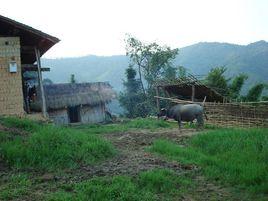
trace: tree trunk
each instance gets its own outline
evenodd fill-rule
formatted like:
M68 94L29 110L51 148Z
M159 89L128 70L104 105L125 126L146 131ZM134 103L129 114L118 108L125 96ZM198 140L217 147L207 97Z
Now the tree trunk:
M145 98L146 96L147 98L146 93L142 79L141 70L140 64L138 67L139 75L140 80L143 92L145 96Z

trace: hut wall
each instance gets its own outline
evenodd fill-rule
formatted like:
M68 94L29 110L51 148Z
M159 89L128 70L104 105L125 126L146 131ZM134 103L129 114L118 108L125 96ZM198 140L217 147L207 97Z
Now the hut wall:
M104 104L99 104L101 105L93 106L82 106L80 109L80 117L81 123L97 123L104 122L105 120L105 109ZM52 121L56 124L65 124L65 125L70 123L69 117L67 109L59 109L57 110L49 111L49 116Z
M68 124L69 122L69 118L68 114L67 109L61 109L59 110L49 111L49 115L50 119L52 119L55 124Z
M101 104L93 107L91 106L82 106L81 110L80 111L81 123L99 123L105 121L105 115L104 104Z
M20 37L0 37L0 115L20 115L24 113L23 106L22 78L21 71L20 43ZM9 68L9 62L16 62L17 66L17 72L10 73Z

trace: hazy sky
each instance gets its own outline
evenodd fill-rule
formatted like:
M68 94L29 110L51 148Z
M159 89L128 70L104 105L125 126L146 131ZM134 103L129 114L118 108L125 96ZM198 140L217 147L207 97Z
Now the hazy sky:
M264 40L268 41L268 0L41 0L1 0L0 7L0 14L31 26L59 38L62 41L56 45L46 53L45 57L55 57L80 56L92 54L101 55L106 55L125 54L125 46L124 42L125 34L128 33L144 41L155 41L161 44L166 44L172 47L182 47L202 41L215 41L242 44L247 44L259 40Z

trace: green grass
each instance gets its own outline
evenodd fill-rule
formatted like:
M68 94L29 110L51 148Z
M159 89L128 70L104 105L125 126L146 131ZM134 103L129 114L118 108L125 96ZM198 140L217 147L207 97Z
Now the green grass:
M111 144L95 134L97 134L127 131L133 129L149 129L154 130L160 128L166 128L174 126L174 124L160 120L149 118L139 118L132 120L128 120L118 124L98 125L85 125L75 126L74 128L53 126L48 124L35 122L27 119L20 119L10 117L6 118L0 118L0 123L7 127L14 128L25 131L23 134L13 133L0 133L0 155L10 166L18 169L33 168L43 170L54 170L64 168L74 168L82 164L91 164L102 160L115 154L115 151ZM26 131L28 134L24 135Z
M17 175L11 175L4 183L0 185L0 200L12 200L18 198L19 198L22 196L24 196L30 193L29 190L32 184L27 175L25 174L19 174Z
M130 130L140 129L144 129L155 130L161 128L170 128L177 127L177 123L172 123L162 120L160 120L152 118L135 118L137 119L127 120L122 121L124 122L114 124L100 125L96 124L92 125L83 125L75 126L75 128L83 131L92 133L97 134L111 133L118 132L124 132Z
M65 201L74 200L85 201L89 200L94 201L111 201L115 200L126 201L140 201L147 200L145 201L164 200L173 200L176 196L180 196L182 192L186 192L186 188L190 186L191 182L185 178L181 176L180 177L170 170L157 169L152 171L143 172L135 178L132 178L128 176L100 177L93 178L93 179L76 184L72 185L63 186L61 191L51 194L48 196L47 200L52 201Z
M148 191L156 193L159 193L175 195L179 193L186 192L188 187L192 185L193 185L191 180L190 179L183 176L179 176L175 175L173 171L165 169L161 169L157 170L152 170L140 173L139 178L139 186L140 186Z
M54 125L41 124L29 120L23 119L6 118L1 120L1 123L9 127L21 129L30 133L27 135L22 135L10 133L0 133L0 157L13 168L22 169L27 169L50 170L48 171L58 170L64 168L75 168L82 164L91 164L102 160L115 154L115 150L111 144L98 136L89 133L85 133L71 128L52 126Z
M8 133L1 131L0 132L0 143L8 140L10 136Z
M250 129L246 130L238 129L223 129L217 130L209 131L191 138L187 147L182 147L174 143L164 140L156 140L149 150L176 160L185 163L193 163L201 166L204 173L207 177L220 182L245 189L249 192L268 194L268 129Z
M38 122L35 122L25 118L20 118L20 119L12 117L1 117L0 119L0 123L6 126L6 127L15 128L21 129L25 131L31 132L35 131L39 129L41 125L45 125Z
M184 123L183 128L188 128L197 129L198 128L196 122L192 123L192 124L189 122L185 122L185 125ZM205 123L204 125L204 129L211 129L209 130L218 129L222 128L216 125Z

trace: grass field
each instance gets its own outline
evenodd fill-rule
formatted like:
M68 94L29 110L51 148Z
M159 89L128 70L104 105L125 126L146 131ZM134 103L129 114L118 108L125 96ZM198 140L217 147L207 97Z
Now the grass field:
M268 194L268 129L221 129L202 133L191 138L188 142L188 147L183 147L166 140L158 140L151 146L150 151L160 154L174 160L187 164L196 164L202 167L203 173L209 178L232 186L236 186L250 192L255 193Z
M28 194L32 186L32 183L27 174L23 173L21 173L14 175L14 174L9 176L9 178L4 182L0 182L0 200L10 200L17 199Z
M59 127L46 124L39 124L36 122L24 119L5 118L1 120L2 124L9 127L20 129L19 131L3 132L0 133L0 153L3 160L7 162L9 166L19 169L30 169L45 170L49 171L56 170L63 168L74 168L83 164L91 164L112 156L115 154L115 148L108 142L95 135L90 135L71 128Z
M49 192L42 196L42 200L51 201L85 201L89 200L96 201L124 200L129 201L139 201L172 200L175 198L181 198L183 194L194 188L194 183L190 178L180 175L176 175L173 171L166 169L156 169L148 171L142 172L136 177L126 176L128 175L122 175L110 177L105 176L103 177L95 177L92 179L76 183L62 184L58 187L56 192ZM5 183L0 185L0 200L15 200L24 197L32 197L32 193L38 184L30 176L25 173L21 174L13 175L7 179ZM53 190L56 187L52 187Z
M72 128L56 126L48 124L43 124L26 119L8 118L1 118L0 123L5 126L11 128L11 132L0 132L0 153L3 160L7 162L9 166L19 169L24 169L26 168L42 170L55 170L63 168L74 168L83 164L91 164L113 156L116 152L112 145L95 134L118 132L122 132L132 129L153 129L173 127L173 125L164 121L158 121L154 119L148 119L140 118L130 121L131 120L125 121L119 124L97 125L84 125L76 126Z
M62 190L52 194L47 197L47 200L52 201L59 200L70 201L74 200L85 201L89 200L96 201L104 201L121 200L136 201L147 200L145 201L166 200L172 200L172 198L180 196L180 194L187 191L187 187L191 187L189 186L192 185L192 181L185 177L176 175L173 171L169 170L161 169L143 172L142 172L135 178L127 176L101 177L97 177L90 180L86 181L73 185L63 186Z
M83 125L68 127L55 126L50 124L35 122L26 119L6 118L0 118L0 177L0 200L47 200L51 201L88 200L134 200L229 200L268 200L268 129L221 129L209 126L205 131L197 133L187 125L181 134L177 129L177 124L149 118L145 119L140 118L132 120L125 120L119 123L103 125ZM180 164L185 164L184 168L180 168ZM137 174L134 168L140 168ZM109 168L115 170L109 172ZM122 171L119 175L117 171ZM141 165L137 164L136 159ZM196 165L198 169L193 168Z
M171 128L178 127L176 123L170 123L166 121L162 120L158 120L153 118L135 118L137 119L129 120L124 120L120 123L102 125L100 124L86 125L82 125L74 126L74 128L82 131L87 133L100 134L106 133L123 132L131 130L144 129L148 129L152 131L157 129L164 128Z

